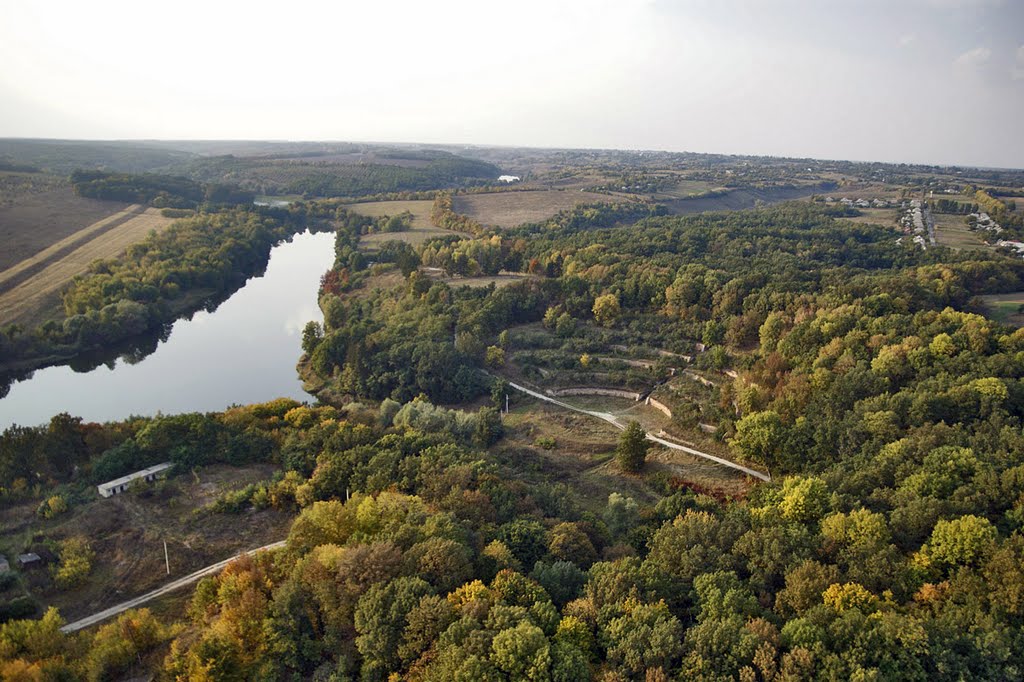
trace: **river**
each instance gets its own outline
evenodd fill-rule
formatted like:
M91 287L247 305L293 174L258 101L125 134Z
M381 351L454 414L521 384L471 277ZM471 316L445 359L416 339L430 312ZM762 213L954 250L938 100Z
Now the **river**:
M322 318L316 299L320 277L333 263L334 233L311 234L307 232L273 248L265 273L250 280L212 312L202 311L174 323L168 337L140 360L137 349L87 371L76 371L67 365L36 370L32 376L11 386L8 395L0 401L0 430L14 424L35 425L47 422L53 415L64 411L88 421L120 420L135 415L221 410L231 405L266 401L279 397L312 400L302 389L295 368L301 352L301 334L306 322Z

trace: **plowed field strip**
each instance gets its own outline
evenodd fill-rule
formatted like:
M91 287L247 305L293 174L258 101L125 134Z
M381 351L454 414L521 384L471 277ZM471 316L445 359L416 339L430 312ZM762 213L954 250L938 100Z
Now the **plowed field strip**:
M43 269L67 255L87 242L125 223L144 210L141 205L136 204L96 222L55 243L35 255L0 273L0 292L9 291Z
M157 209L147 209L144 213L135 215L93 238L4 293L0 294L0 324L10 323L35 304L41 298L67 284L77 275L83 273L93 261L118 255L131 245L144 239L153 230L161 230L174 220L161 215Z

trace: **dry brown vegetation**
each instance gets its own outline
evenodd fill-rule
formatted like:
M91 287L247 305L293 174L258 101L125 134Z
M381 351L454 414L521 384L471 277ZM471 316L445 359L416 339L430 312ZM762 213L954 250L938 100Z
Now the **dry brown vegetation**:
M0 251L0 268L9 268L55 243L93 224L126 208L129 204L84 198L74 195L70 187L61 187L37 193L24 193L11 197L0 210L0 243L3 247Z
M435 227L431 223L430 217L433 201L429 200L411 200L407 201L387 201L359 203L347 205L348 210L371 217L394 216L407 211L413 215L411 229L403 232L376 233L362 236L359 244L363 250L374 251L383 241L403 241L415 246L423 243L434 237L453 234L451 231Z
M93 261L116 256L132 244L144 240L152 230L161 230L174 220L161 215L158 209L151 208L140 214L88 241L14 287L0 295L0 325L17 321L37 307L41 299L55 292L66 284L75 276L84 272Z
M345 205L348 209L357 213L374 218L385 216L394 216L409 211L413 216L412 229L423 229L432 228L430 217L433 204L433 200L399 200L397 201L385 201L357 203Z
M54 243L42 250L0 273L0 291L11 288L13 280L18 279L25 273L60 257L61 252L65 252L76 245L80 244L95 234L119 220L124 220L143 209L140 205L134 204L121 211L97 221L86 227Z
M542 190L538 191L515 191L478 194L458 195L454 197L453 208L458 213L467 215L483 225L502 227L513 227L526 223L538 222L549 218L561 211L571 209L580 204L607 203L616 199L607 195L589 192L568 190Z

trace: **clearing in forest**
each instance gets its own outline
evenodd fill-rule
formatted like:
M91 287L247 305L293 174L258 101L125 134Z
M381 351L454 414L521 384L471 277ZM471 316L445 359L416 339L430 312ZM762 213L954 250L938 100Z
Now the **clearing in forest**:
M483 225L502 227L513 227L526 223L540 222L549 218L564 210L569 210L580 204L608 203L617 199L608 195L576 190L538 190L536 191L514 191L479 194L458 195L453 197L453 207L455 212L467 215Z
M935 223L936 241L941 245L957 249L970 249L977 250L990 248L982 240L982 235L991 233L972 231L967 227L964 216L953 214L938 214L933 212Z
M360 238L360 245L364 250L373 251L384 241L401 241L417 246L434 237L455 234L451 231L435 227L431 224L430 216L433 205L433 200L409 200L407 201L385 201L350 204L345 206L349 210L370 217L395 216L407 211L413 215L411 229L401 232L384 232L365 235Z
M1020 312L1024 309L1024 291L1001 294L987 295L981 297L988 309L989 317L998 322L1024 328L1024 313Z
M60 258L29 278L0 295L0 324L9 324L34 309L41 299L63 287L77 275L86 271L91 263L97 260L117 256L129 246L145 239L151 231L163 229L175 219L163 217L158 209L150 208L114 228L104 232Z

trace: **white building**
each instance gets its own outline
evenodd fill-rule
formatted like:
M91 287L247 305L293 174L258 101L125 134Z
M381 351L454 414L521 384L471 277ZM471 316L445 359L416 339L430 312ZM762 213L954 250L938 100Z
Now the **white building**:
M497 179L501 182L509 183L520 182L520 176L508 175L502 175Z
M161 463L96 486L101 497L107 498L126 491L133 480L141 479L150 482L165 474L166 470L170 469L174 465L171 463Z

